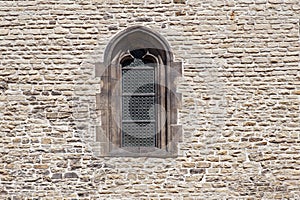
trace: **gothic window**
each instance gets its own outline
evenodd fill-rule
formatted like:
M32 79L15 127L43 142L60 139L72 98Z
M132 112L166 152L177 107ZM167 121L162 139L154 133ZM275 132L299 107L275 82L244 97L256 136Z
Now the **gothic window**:
M101 125L97 134L97 140L101 145L101 156L151 156L168 157L177 155L177 144L180 140L181 136L181 126L177 124L177 111L180 105L181 98L181 94L177 93L174 82L176 78L181 75L181 63L172 62L172 55L167 42L156 33L145 27L132 27L117 35L109 44L105 52L104 59L104 63L96 65L96 75L101 77L103 84L101 92L97 97L97 107L101 113Z

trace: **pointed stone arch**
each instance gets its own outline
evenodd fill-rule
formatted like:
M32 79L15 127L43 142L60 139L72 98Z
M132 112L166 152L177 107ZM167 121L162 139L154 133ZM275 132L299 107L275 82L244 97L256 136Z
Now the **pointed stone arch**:
M108 65L115 60L119 53L127 50L144 49L152 49L157 51L156 54L160 54L165 64L173 61L173 55L169 44L166 39L156 32L146 27L140 26L134 26L126 29L122 31L112 38L105 50L104 57L104 65Z

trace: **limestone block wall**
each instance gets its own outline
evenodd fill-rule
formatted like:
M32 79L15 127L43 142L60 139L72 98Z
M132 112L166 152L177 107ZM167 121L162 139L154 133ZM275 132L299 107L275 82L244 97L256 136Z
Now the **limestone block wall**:
M98 0L37 0L7 1L1 0L0 5L0 199L192 199L300 199L300 102L299 29L300 5L298 0ZM159 33L169 42L176 62L183 62L183 77L177 80L177 91L183 94L182 107L178 114L178 121L184 128L182 142L178 143L178 158L119 158L99 157L100 148L97 127L101 126L100 114L96 107L96 94L101 92L101 79L95 76L95 63L102 62L106 46L113 37L122 30L135 25L145 26Z

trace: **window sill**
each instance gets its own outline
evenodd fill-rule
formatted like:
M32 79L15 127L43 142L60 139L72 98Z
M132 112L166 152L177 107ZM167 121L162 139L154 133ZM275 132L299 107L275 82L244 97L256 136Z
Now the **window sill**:
M175 158L178 156L164 150L160 149L156 147L123 147L111 151L108 155L104 156L105 157L145 157L164 158Z

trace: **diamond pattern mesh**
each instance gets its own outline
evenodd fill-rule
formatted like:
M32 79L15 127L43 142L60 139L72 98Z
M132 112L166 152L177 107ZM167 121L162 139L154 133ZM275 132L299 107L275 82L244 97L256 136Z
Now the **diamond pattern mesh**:
M123 81L123 92L126 93L154 93L154 81L153 83L154 77L154 69L136 70L133 69L129 70L123 70L122 73Z
M127 97L123 97L123 120L154 120L155 118L155 107L154 109L155 103L155 98L152 96L131 96Z
M123 123L123 131L122 129L123 135L123 146L129 147L146 146L155 146L155 123Z
M155 87L155 68L148 65L145 65L141 59L135 59L132 63L126 66L122 70L122 93L123 91L122 100L122 146L130 147L147 146L155 146L155 141L156 125L155 120L156 116L155 103L155 96L156 92Z

